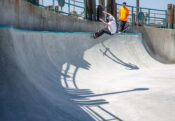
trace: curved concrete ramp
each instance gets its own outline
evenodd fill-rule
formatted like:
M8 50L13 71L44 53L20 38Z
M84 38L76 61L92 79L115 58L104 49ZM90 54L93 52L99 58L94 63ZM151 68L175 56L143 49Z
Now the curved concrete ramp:
M0 114L0 120L3 121L91 121L96 120L100 121L104 120L127 121L171 121L175 120L174 111L175 113L175 93L174 89L175 81L175 65L164 65L151 58L147 53L142 43L142 39L141 34L127 34L110 36L106 35L96 40L90 38L90 33L65 33L24 31L6 27L8 28L0 28Z

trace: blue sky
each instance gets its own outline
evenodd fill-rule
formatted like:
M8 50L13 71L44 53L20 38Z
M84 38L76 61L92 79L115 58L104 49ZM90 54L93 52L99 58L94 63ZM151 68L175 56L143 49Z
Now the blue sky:
M171 4L175 4L175 0L140 0L140 7L152 8L159 9L165 9L163 10L167 9L167 5L171 3ZM128 5L136 6L136 0L116 0L117 3L123 3L124 1L127 2ZM45 4L46 3L52 3L53 0L43 0ZM82 2L85 0L76 0L78 1L82 1ZM57 0L54 1L57 3ZM42 0L39 1L41 2ZM97 1L98 3L98 0Z
M140 0L140 7L152 8L159 9L165 9L163 10L167 9L167 5L170 4L175 4L175 0ZM116 0L118 4L119 3L123 3L124 1L127 2L128 5L131 5L136 6L136 0Z
M140 0L140 7L151 8L157 9L161 9L165 10L167 9L167 5L170 4L175 4L175 0ZM117 3L123 3L124 1L127 2L128 5L136 6L136 0L116 0ZM43 0L45 7L46 6L51 5L53 4L53 0ZM66 8L68 8L66 5L63 9L63 11L67 11L68 9ZM76 8L77 11L79 12L83 11L83 9ZM85 0L77 0L75 1L79 1L83 2ZM58 0L55 0L55 2L56 6L58 2L56 1ZM81 6L83 5L81 4L76 4ZM73 7L71 7L71 10L73 10ZM42 0L40 0L40 5L41 3ZM96 0L97 2L98 4L98 0ZM69 1L67 0L66 0L64 1Z

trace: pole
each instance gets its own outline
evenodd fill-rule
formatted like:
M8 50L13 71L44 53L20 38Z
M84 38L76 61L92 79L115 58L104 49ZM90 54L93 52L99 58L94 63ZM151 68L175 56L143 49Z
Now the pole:
M55 0L53 0L53 8L55 11Z
M96 0L92 0L92 9L93 19L95 22L96 18Z
M172 4L168 4L168 28L171 29L172 29L172 19L173 21L172 14Z
M175 5L173 5L173 17L174 15L173 20L173 29L175 29Z
M85 15L86 19L92 20L92 3L91 5L92 1L93 0L86 0L85 9Z
M68 14L69 12L68 16L70 13L70 0L68 2Z
M135 21L136 16L135 18L135 13L133 13L133 18L132 22L133 20L133 25L137 24L136 23L136 19Z
M59 12L59 1L56 2L58 2L58 6L56 7L56 11Z
M86 20L87 18L87 0L84 0L84 14Z
M150 16L151 18L150 13L150 8L148 11L148 26L150 23Z
M133 5L131 10L132 20L132 25L135 25L135 21L134 17L135 17L133 12L134 10Z
M117 15L116 17L116 0L112 0L112 11L111 9L112 13L112 14L116 20Z
M136 17L138 15L139 11L139 5L140 7L139 2L139 0L137 0L136 3L137 8L136 13ZM139 25L139 21L137 17L137 25Z
M112 14L114 17L115 19L116 17L116 0L107 0L107 12Z
M75 12L75 0L74 1L74 9L73 9Z
M137 0L136 4L137 8L136 12L137 16L139 12L139 5L140 7L139 2L139 0Z

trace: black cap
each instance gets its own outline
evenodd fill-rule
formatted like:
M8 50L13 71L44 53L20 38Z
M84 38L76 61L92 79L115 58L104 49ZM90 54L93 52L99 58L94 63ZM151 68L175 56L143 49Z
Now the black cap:
M122 3L126 5L126 2L124 2Z

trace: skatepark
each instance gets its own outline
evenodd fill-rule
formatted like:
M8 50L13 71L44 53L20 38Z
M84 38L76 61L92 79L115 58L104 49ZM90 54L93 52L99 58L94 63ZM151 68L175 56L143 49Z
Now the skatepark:
M4 15L5 20L1 20L0 29L0 117L0 121L175 121L175 89L175 30L162 28L140 27L136 27L132 28L132 32L117 34L111 36L106 34L97 39L93 39L89 36L96 30L99 23L78 20L81 24L77 24L76 20L68 17L59 17L65 21L58 27L62 31L52 30L52 24L48 22L45 26L40 25L40 30L34 27L36 23L28 24L22 24L26 22L20 19L26 17L19 12L22 17L15 21L11 21ZM72 30L66 31L71 23L74 22ZM46 15L48 11L42 10L44 14ZM51 26L47 31L46 26ZM37 22L38 18L32 19ZM66 22L70 23L67 26ZM58 17L53 14L52 16ZM11 13L10 9L8 12ZM9 24L10 22L14 25Z

